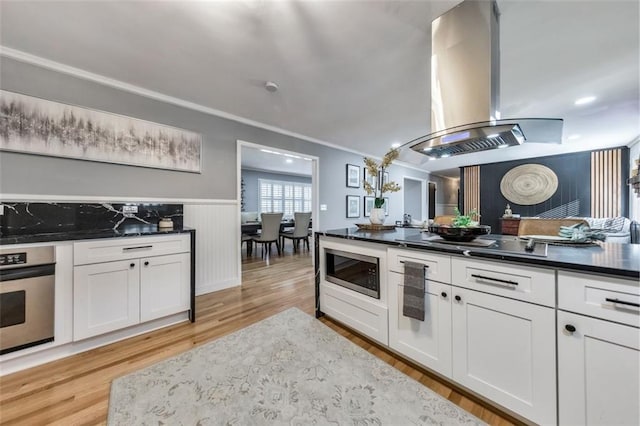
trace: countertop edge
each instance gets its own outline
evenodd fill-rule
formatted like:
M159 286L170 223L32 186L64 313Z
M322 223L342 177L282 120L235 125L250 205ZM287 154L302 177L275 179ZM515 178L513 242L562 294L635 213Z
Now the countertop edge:
M60 233L60 235L44 234L20 235L0 238L0 246L7 246L21 244L74 241L101 239L114 238L127 238L149 236L158 236L175 234L190 233L196 232L193 228L184 227L180 229L144 231L139 232L119 233L117 231L101 230L96 230L95 233L87 232L74 234L73 231L66 233Z
M500 254L493 252L483 252L481 248L471 248L462 250L454 246L449 247L439 246L426 246L404 241L394 241L350 234L346 235L342 234L343 230L328 230L326 231L319 231L315 233L316 238L320 236L375 243L396 247L452 254L470 258L477 258L493 260L502 260L529 265L549 267L577 272L593 273L627 279L640 279L640 271L604 266L566 262L559 260L540 257L529 257L510 254ZM565 249L573 249L570 246Z

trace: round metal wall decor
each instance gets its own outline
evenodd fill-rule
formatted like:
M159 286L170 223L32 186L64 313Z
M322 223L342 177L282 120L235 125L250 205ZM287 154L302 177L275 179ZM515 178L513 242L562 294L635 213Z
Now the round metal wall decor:
M556 192L558 185L558 179L556 175L552 170L545 166L536 164L528 164L515 167L507 172L503 177L500 184L500 190L504 197L510 202L521 205L533 205L538 204L547 200Z

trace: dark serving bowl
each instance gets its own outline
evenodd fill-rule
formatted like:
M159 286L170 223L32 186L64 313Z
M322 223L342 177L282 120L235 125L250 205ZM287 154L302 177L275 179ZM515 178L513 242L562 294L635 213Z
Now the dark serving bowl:
M490 234L491 230L491 227L486 225L481 225L473 227L469 227L465 228L461 227L453 227L446 225L432 225L428 227L429 232L436 234L448 241L465 242L473 241L477 237L483 235Z

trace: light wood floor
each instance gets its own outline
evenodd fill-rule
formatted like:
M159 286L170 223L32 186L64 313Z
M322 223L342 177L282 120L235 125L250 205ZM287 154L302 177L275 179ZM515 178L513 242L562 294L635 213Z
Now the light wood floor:
M0 423L32 425L49 424L69 425L102 424L106 421L110 384L113 379L180 353L292 307L296 307L310 314L314 313L314 294L312 257L306 250L299 254L293 254L290 243L283 256L272 255L267 263L259 255L243 260L243 284L241 288L229 289L197 297L197 320L194 324L184 323L136 337L41 366L0 378ZM477 403L403 361L394 355L367 341L328 319L322 317L321 321L345 337L487 422L498 425L510 425L510 421L496 412Z

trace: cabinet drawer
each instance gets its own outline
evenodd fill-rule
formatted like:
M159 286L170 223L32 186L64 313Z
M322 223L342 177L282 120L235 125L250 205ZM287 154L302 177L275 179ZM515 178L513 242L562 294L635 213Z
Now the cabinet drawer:
M558 305L560 309L617 322L633 326L640 327L640 285L637 281L604 277L561 271L558 274Z
M139 237L110 239L106 240L96 240L74 243L74 265L79 265L122 260L161 255L190 252L190 234L171 234L173 235L161 236Z
M387 308L373 301L369 302L362 299L366 297L347 289L328 283L320 283L320 309L327 315L339 321L361 333L385 345L388 345L388 317Z
M452 262L452 284L458 286L480 291L547 306L555 307L555 271L542 268L488 261L469 260L453 257Z
M428 279L444 283L451 283L451 257L446 255L441 255L429 253L422 251L403 249L388 249L389 269L394 272L404 273L404 262L407 261L423 264L427 267L426 274Z

